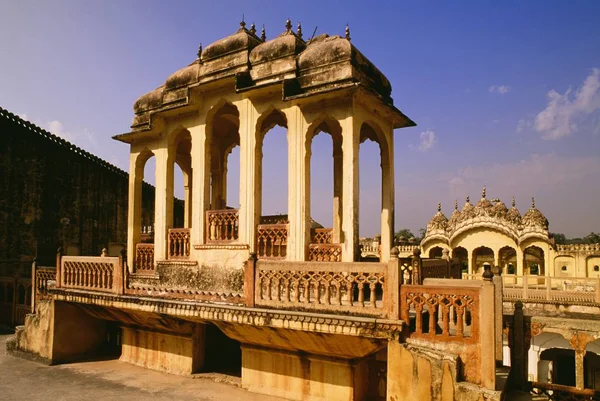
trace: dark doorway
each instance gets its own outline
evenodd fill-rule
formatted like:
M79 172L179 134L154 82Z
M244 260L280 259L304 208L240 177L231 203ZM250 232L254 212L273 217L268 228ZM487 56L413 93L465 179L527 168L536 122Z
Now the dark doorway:
M212 324L206 323L205 336L205 372L212 372L221 373L237 377L241 377L241 345L238 341L231 339L224 334L219 328Z

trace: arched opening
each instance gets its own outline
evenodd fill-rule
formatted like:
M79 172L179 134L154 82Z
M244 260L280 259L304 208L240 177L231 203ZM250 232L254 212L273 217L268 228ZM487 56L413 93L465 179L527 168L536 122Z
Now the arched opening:
M505 246L499 250L498 261L499 259L500 266L504 274L515 274L517 261L516 250L509 246Z
M524 275L532 275L545 276L545 257L543 249L537 246L528 246L524 251L523 260L524 258Z
M257 257L264 258L286 259L287 253L288 223L289 223L287 211L288 205L288 156L287 119L283 113L274 109L259 119L256 140L255 162L257 170L256 183L256 189L257 195L255 199L256 214L260 216L256 234L257 238Z
M461 273L468 273L468 250L463 247L460 246L455 248L452 251L452 257L455 261L453 262L458 264L461 268Z
M210 169L207 173L209 178L208 189L205 194L208 203L206 215L206 241L215 243L237 241L239 232L239 220L238 211L240 202L239 197L239 179L240 175L239 160L240 137L239 132L239 113L236 107L229 103L225 103L216 109L210 118L206 146L206 158L211 162L206 166Z
M363 123L360 130L359 163L359 237L364 238L375 238L380 235L382 243L388 237L389 244L379 246L391 247L391 228L393 224L392 206L389 202L388 196L393 187L389 174L389 164L388 147L385 137L376 127L368 123Z
M429 258L442 258L443 252L443 248L438 246L431 248L429 252Z
M488 247L483 246L476 248L473 252L473 274L479 274L483 273L483 266L488 263L490 266L494 266L494 251Z
M146 150L138 156L136 167L138 170L138 176L141 183L141 195L140 204L135 205L136 210L141 210L140 222L141 232L141 243L154 243L154 229L155 207L155 190L154 186L156 174L156 160L152 151Z
M307 135L307 150L306 155L309 168L310 186L310 215L311 219L310 230L309 260L317 261L336 262L341 261L341 250L342 202L342 138L340 125L334 119L322 119L312 124ZM332 200L332 205L328 208L328 200ZM330 135L320 135L321 133Z
M173 140L173 144L175 153L174 158L173 178L174 186L173 211L173 222L172 229L183 228L187 229L191 228L192 202L191 203L192 189L191 147L191 136L188 130L182 130L178 132Z

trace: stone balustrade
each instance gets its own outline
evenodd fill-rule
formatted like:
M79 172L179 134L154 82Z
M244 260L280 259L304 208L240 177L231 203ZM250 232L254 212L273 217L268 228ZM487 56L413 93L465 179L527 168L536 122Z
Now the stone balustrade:
M188 259L190 255L190 228L175 228L168 230L168 259Z
M206 242L209 244L230 243L238 240L239 230L239 210L235 209L226 209L222 210L212 210L206 211Z
M600 278L584 278L532 276L503 275L503 294L504 300L511 301L519 300L532 302L541 301L549 301L558 302L562 304L579 304L600 303Z
M135 271L140 273L149 272L154 272L154 244L141 243L136 245Z
M260 224L257 228L257 255L259 259L285 259L287 254L288 224Z
M341 262L342 258L342 244L309 244L308 260L318 262Z
M600 243L595 243L593 244L557 244L556 246L558 253L568 253L584 251L585 252L600 252Z
M104 256L96 257L74 256L64 256L60 258L60 269L56 279L58 288L68 288L104 292L111 292L119 294L123 294L124 290L124 266L122 257L110 257Z
M329 263L259 261L256 264L254 275L255 285L255 299L253 303L257 306L281 309L307 309L336 312L344 312L383 317L388 315L383 300L386 295L385 283L388 264L378 263Z
M311 235L311 244L333 244L333 228L317 228L312 230Z
M56 267L39 267L35 261L32 266L32 280L33 284L31 302L31 310L35 311L36 304L40 300L49 299L48 289L56 285Z

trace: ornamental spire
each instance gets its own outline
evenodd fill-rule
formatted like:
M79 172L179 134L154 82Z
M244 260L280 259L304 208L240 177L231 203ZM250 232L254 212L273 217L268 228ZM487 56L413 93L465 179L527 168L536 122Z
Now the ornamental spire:
M345 39L349 40L349 42L351 38L350 37L350 29L348 23L346 24L345 33Z
M531 208L533 209L537 208L535 206L535 201L534 197L532 197L531 204Z
M456 199L454 205L455 210L458 210L458 202Z
M468 194L466 197L466 203L470 203L470 197Z
M199 59L201 58L202 50L203 50L202 47L202 43L200 43L198 49L197 54L197 58Z
M484 186L482 190L482 198L485 199L486 197L486 186Z
M437 211L440 212L441 212L441 203L438 203L437 207Z
M298 22L297 29L297 36L300 38L302 38L302 31L301 22Z
M512 200L512 206L513 208L516 207L515 197L513 195Z
M250 29L249 33L250 32L253 35L257 34L256 33L256 28L254 23L252 23Z
M286 26L285 24L286 32L291 32L292 26L292 24L289 18L286 21Z
M264 43L266 40L266 33L264 23L261 31L261 39Z
M240 23L240 27L241 29L245 29L246 24L244 19L244 15L243 14L242 19Z

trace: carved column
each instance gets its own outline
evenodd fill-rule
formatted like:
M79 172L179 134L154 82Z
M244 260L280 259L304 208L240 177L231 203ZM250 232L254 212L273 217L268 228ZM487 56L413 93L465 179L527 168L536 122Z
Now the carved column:
M192 169L193 173L191 179L192 186L191 205L192 220L191 229L191 240L192 244L203 244L205 241L205 213L209 206L210 182L209 178L210 170L210 146L211 142L207 135L205 122L203 118L196 127L189 128L192 143L191 160Z
M346 118L341 121L343 141L342 143L343 153L343 169L344 173L342 185L343 191L343 214L342 229L343 233L342 262L353 262L358 251L359 215L359 156L360 134L360 122L349 113Z
M474 270L474 265L473 267L474 260L473 251L469 249L468 252L468 273L469 275L473 274Z
M296 106L287 113L288 123L288 212L289 222L287 260L294 261L305 261L310 241L310 150L307 144L306 124L300 107Z
M394 170L393 147L393 131L387 132L384 134L387 144L380 144L381 150L382 186L381 231L381 249L380 262L388 262L390 255L390 251L393 244L394 216L394 205L395 201L394 184Z
M584 360L586 352L586 348L589 341L594 341L593 337L586 333L579 332L575 332L571 337L569 341L575 352L576 386L579 389L584 389L585 385Z
M163 148L156 150L156 175L155 198L155 226L154 251L155 261L167 259L167 234L169 229L173 227L173 212L174 190L173 186L174 154L174 150L170 149L165 139Z
M140 242L141 233L142 191L142 187L144 166L138 163L139 153L130 153L129 180L128 211L127 253L127 263L130 274L133 270L136 244Z
M342 194L343 166L342 146L341 141L333 139L333 183L334 187L333 194L334 197L333 202L333 234L332 243L341 243L343 240L342 232L343 210L342 200L343 198Z
M257 144L256 140L257 136L256 127L258 114L250 99L245 99L235 103L240 115L240 125L239 129L240 137L240 191L239 200L240 204L239 219L239 241L249 245L251 252L255 252L256 243L255 239L256 225L259 224L261 206L260 202L261 192L260 176L261 172L262 153L261 149L257 149Z

